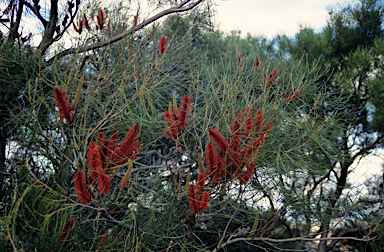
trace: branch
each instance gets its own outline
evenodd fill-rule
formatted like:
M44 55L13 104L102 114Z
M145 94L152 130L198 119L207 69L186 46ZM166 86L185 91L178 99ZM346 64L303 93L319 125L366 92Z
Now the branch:
M51 0L50 18L48 23L46 24L42 40L40 43L38 47L39 48L41 49L41 55L45 54L44 53L52 43L52 39L54 35L56 29L56 25L58 20L58 0Z
M347 229L340 232L337 236L337 237L341 237L349 235L351 235L364 231L368 230L370 227L369 225L365 225L367 226L353 228ZM338 241L339 240L333 240L330 245L326 246L327 247L327 251L330 250L335 246Z
M14 41L19 35L18 31L20 24L22 16L24 4L23 2L20 2L18 8L16 16L16 21L11 23L9 35L7 41ZM13 18L12 19L13 21Z
M198 0L185 7L182 7L192 0L186 0L176 6L169 8L146 20L138 25L131 28L131 29L113 37L107 40L99 42L89 45L78 48L71 48L63 51L59 53L47 61L48 64L52 64L56 60L68 55L76 53L80 53L100 48L108 45L118 41L133 33L133 32L141 29L153 22L163 17L173 13L184 12L189 10L193 8L205 0Z
M377 146L377 145L381 144L382 140L384 139L384 135L377 137L377 139L373 142L369 144L365 147L361 149L354 155L351 158L352 161L356 159L357 157L361 155L361 156L366 154L371 150L376 148Z
M310 242L319 241L336 241L336 242L340 240L352 240L364 242L368 242L377 238L375 237L368 239L352 237L339 237L319 238L311 238L307 236L303 236L305 237L300 237L281 239L277 239L265 237L245 237L232 239L228 239L225 243L221 244L220 247L215 248L212 252L216 252L221 248L225 247L225 246L236 242L243 241L262 241L276 243L292 242L299 241L312 241Z
M31 5L31 4L24 0L21 0L21 2L23 2L36 16L41 22L44 26L45 28L48 23L48 21L43 18L39 12L39 10L36 5L34 6Z

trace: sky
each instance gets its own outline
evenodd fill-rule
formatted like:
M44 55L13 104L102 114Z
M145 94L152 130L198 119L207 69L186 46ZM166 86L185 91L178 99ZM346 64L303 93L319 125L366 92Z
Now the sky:
M342 3L346 1L328 0L271 0L267 1L263 0L215 0L216 15L215 20L218 25L219 29L225 32L229 32L232 30L240 30L243 37L248 33L255 36L262 35L270 39L279 34L284 34L288 36L294 36L299 30L300 25L314 28L318 31L325 27L329 16L328 11L328 7L337 7L338 3Z

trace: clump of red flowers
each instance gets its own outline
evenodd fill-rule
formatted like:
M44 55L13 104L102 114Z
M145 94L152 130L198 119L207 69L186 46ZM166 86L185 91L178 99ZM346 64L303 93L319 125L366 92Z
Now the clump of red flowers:
M79 27L76 26L75 22L72 23L73 25L74 30L80 34L82 33L83 27L85 27L89 32L90 28L89 22L88 20L85 13L84 12L82 19L79 24Z
M198 177L198 181L197 185L191 184L188 187L188 199L190 208L193 215L199 214L202 211L206 210L207 207L209 203L210 198L210 194L206 191L205 191L201 194L201 193L204 189L205 183L205 179L206 179L204 174L199 174ZM200 194L201 196L201 200L200 199Z
M73 114L71 106L67 99L65 90L58 87L55 87L53 91L54 95L54 100L61 116L61 120L63 121L65 119L67 123L69 123L73 122L74 118L74 114Z
M117 145L118 135L117 131L113 131L110 139L106 139L104 133L100 133L96 142L90 142L89 147L88 156L87 160L89 168L89 172L88 181L95 187L97 187L98 191L103 194L107 194L110 189L110 175L112 172L112 167L119 166L127 163L131 160L136 159L141 149L141 147L138 142L138 136L140 132L140 129L138 125L132 125L125 138L118 147ZM86 186L86 180L85 173L78 170L74 177L76 193L80 202L86 204L90 203L92 199Z
M173 106L170 106L169 111L164 111L164 116L166 121L165 123L167 127L165 134L166 138L171 142L172 142L172 140L177 138L179 134L181 134L184 130L187 124L188 118L190 112L191 102L191 97L187 95L184 95L181 100L179 108L177 108L177 106L175 102L174 102Z
M224 137L217 128L209 128L208 135L211 142L206 145L206 159L207 171L209 178L213 185L217 185L223 181L227 181L227 174L231 175L231 179L238 179L241 185L248 183L252 176L255 169L255 161L258 153L265 141L269 130L273 127L273 122L271 121L265 124L262 110L256 111L255 116L252 116L252 110L248 108L244 113L239 112L236 118L232 121L231 130L232 136L229 142ZM218 152L217 152L213 143L217 146ZM241 122L245 121L245 124Z
M164 53L166 49L167 39L164 35L160 40L159 44L160 42L159 49L159 53L162 54Z

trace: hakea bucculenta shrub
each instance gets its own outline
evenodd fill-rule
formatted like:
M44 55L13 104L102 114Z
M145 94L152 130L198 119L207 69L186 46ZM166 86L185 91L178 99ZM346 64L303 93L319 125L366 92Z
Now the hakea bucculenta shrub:
M227 182L228 178L227 174L231 175L231 179L238 179L241 184L247 184L250 180L256 167L256 158L259 151L263 145L270 129L273 128L273 122L271 121L265 124L262 110L256 111L255 116L252 116L252 110L248 108L245 112L239 112L236 118L232 121L231 130L232 136L229 142L224 137L217 128L209 128L208 135L211 142L206 145L206 158L207 174L211 183L214 185L218 185L222 182ZM218 153L214 145L214 144L218 147ZM245 125L241 122L245 119Z
M209 192L205 191L203 192L205 185L205 181L206 179L204 174L199 174L198 177L198 181L197 185L191 184L189 184L188 189L188 200L192 215L193 214L194 215L198 214L202 211L206 210L207 207L209 203L210 197L210 196ZM200 194L201 196L201 201L200 198Z
M53 91L54 95L54 99L55 103L58 108L60 116L62 121L66 120L67 123L69 123L73 122L74 119L74 115L72 111L72 108L70 104L67 99L65 90L58 87L55 87Z
M181 100L179 108L177 108L176 100L174 96L173 106L170 102L169 110L164 112L164 116L166 121L165 123L167 128L165 132L165 137L171 142L173 141L172 140L177 138L184 130L187 124L190 111L191 103L191 97L187 95L184 95Z

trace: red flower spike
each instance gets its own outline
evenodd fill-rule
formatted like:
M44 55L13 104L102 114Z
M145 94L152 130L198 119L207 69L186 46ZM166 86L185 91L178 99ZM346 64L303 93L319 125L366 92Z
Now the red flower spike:
M266 134L264 133L263 133L259 135L258 139L255 140L251 145L247 147L245 151L244 156L248 158L255 158L254 156L257 154L264 143L266 138Z
M109 35L112 35L112 30L110 20L108 20L107 25Z
M69 234L75 223L75 219L71 216L68 221L66 225L65 225L59 240L58 245L64 242L64 241L67 237Z
M215 171L218 164L218 157L215 149L212 143L208 143L206 147L206 163L207 167L208 175L210 178L212 176L214 171Z
M98 167L97 172L99 173L97 173L99 180L99 192L103 194L105 194L109 193L110 187L110 180L108 176L104 170L100 167Z
M90 168L90 175L93 180L98 178L97 177L96 169L93 168L93 164L97 150L97 146L96 143L92 142L89 145L88 156L87 160Z
M289 102L290 101L294 99L298 96L300 92L298 91L297 91L289 98Z
M250 180L253 174L255 169L255 165L253 164L248 167L239 167L235 172L233 176L234 177L238 179L241 185L247 184Z
M82 23L87 30L89 31L90 29L89 23L85 13L83 15Z
M258 71L260 63L259 59L256 59L254 66L254 72L256 73Z
M112 134L110 140L108 140L108 143L107 148L105 154L105 155L108 159L114 151L115 153L115 151L117 147L118 136L118 132L114 130L113 129Z
M237 119L233 120L231 127L232 137L230 143L230 149L235 152L237 152L240 146L242 134L241 122L240 120L242 116L241 114L240 114Z
M242 54L238 55L238 57L237 64L240 65L243 57L243 55Z
M288 92L287 90L285 94L284 97L285 98L287 99L289 97L290 93L289 89Z
M208 192L204 192L202 196L202 198L200 204L200 209L204 211L204 209L205 211L207 207L210 199L210 194Z
M210 139L214 142L223 153L226 153L226 151L228 147L228 143L226 139L223 136L217 129L213 128L212 128L208 130L208 135Z
M188 188L188 199L191 211L193 215L196 215L199 211L199 197L198 193L197 186L190 184Z
M164 53L166 49L167 39L164 35L160 40L159 53L162 54Z
M179 110L178 122L177 125L180 131L183 131L187 124L191 103L191 97L187 95L184 95L181 100Z
M104 249L105 246L107 245L109 233L109 230L106 230L103 235L103 236L100 240L99 244L98 244L96 252L98 252Z
M74 183L76 194L78 197L79 202L83 204L87 204L91 202L92 200L91 196L88 191L86 187L86 180L85 175L79 170L75 172L74 177Z
M104 29L104 25L105 19L104 13L102 9L101 10L100 8L99 13L97 17L97 25L98 29L102 30Z
M131 127L122 143L119 147L111 156L111 161L116 165L120 165L126 163L129 159L133 160L137 157L138 153L139 146L137 145L138 137L140 130L139 125L133 125Z
M53 91L54 93L54 99L57 107L58 107L60 115L61 115L61 120L65 119L67 123L71 123L73 121L74 117L71 106L66 97L66 93L65 90L58 87L55 87Z
M275 68L272 73L269 77L268 82L268 87L273 87L274 82L277 76L277 71Z
M201 192L203 189L205 185L205 176L202 172L201 174L198 174L198 180L197 184L198 188L198 193L202 193Z
M171 143L174 138L177 138L178 134L177 126L175 123L175 121L171 115L169 111L165 111L164 115L166 120L166 125L169 129L170 126L170 129L166 131L165 137L166 137Z
M73 27L76 32L80 34L81 33L77 27L75 23L76 22L71 23L73 24Z

